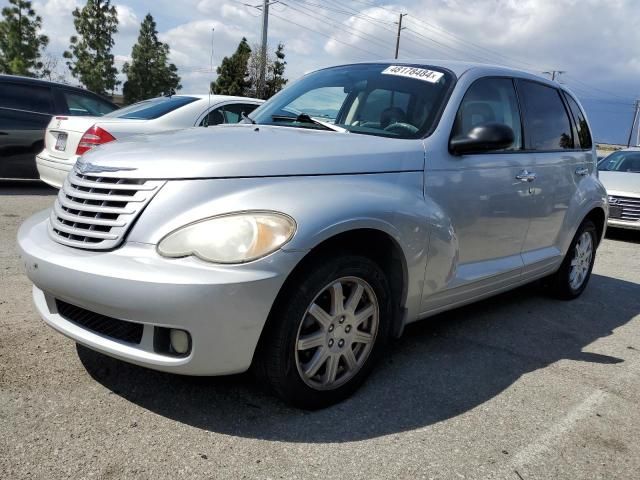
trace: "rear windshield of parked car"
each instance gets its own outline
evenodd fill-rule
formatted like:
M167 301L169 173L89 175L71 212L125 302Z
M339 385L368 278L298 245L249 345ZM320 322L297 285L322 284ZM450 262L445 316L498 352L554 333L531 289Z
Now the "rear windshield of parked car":
M398 138L420 138L432 131L438 120L445 100L454 82L453 74L437 67L422 65L358 64L330 68L311 73L278 94L250 115L256 123L298 128L329 129L313 119L340 127L353 133Z
M64 90L62 93L68 109L68 114L74 116L100 116L112 112L117 109L117 107L107 102L91 96L76 92Z
M149 120L158 118L197 100L197 97L181 96L174 96L170 97L164 97L147 100L137 103L105 115L105 117L131 119Z
M604 158L598 165L598 170L603 171L611 171L635 173L640 173L640 151L619 151L621 152L616 152Z

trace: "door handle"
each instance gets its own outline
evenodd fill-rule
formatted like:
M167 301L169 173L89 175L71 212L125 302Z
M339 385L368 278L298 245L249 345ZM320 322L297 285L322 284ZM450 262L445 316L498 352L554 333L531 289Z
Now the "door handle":
M585 176L589 174L589 169L585 167L579 167L575 170L575 174L581 176Z
M532 182L536 179L536 174L525 169L525 170L521 171L515 178L523 183Z

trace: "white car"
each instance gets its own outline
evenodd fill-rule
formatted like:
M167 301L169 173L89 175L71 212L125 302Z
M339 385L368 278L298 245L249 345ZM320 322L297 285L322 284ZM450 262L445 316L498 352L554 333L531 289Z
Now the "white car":
M101 117L79 116L53 116L45 132L45 149L35 157L41 181L57 188L61 187L67 175L81 155L95 146L135 135L161 132L198 126L210 126L228 123L237 123L261 104L263 100L251 98L219 95L175 95L146 100L112 112Z
M609 214L608 225L611 227L640 230L640 148L635 147L614 152L598 163L599 176L608 193L609 205Z

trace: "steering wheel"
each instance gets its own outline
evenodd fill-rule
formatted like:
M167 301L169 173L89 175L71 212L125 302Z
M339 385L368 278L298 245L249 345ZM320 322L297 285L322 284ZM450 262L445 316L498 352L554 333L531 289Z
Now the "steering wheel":
M405 134L414 134L418 132L418 128L413 125L403 122L396 122L391 124L384 128L384 132L385 131L393 133L396 133L400 135Z

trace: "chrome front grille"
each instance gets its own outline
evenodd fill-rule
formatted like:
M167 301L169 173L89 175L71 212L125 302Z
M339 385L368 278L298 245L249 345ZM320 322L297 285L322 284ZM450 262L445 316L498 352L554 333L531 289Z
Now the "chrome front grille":
M640 221L640 198L616 196L609 196L610 205L614 207L620 207L621 211L621 215L617 218L621 220L632 221Z
M100 250L113 249L121 243L129 228L140 213L165 182L158 181L104 177L80 174L73 169L66 179L58 195L50 216L50 235L58 242L65 245L86 249Z

